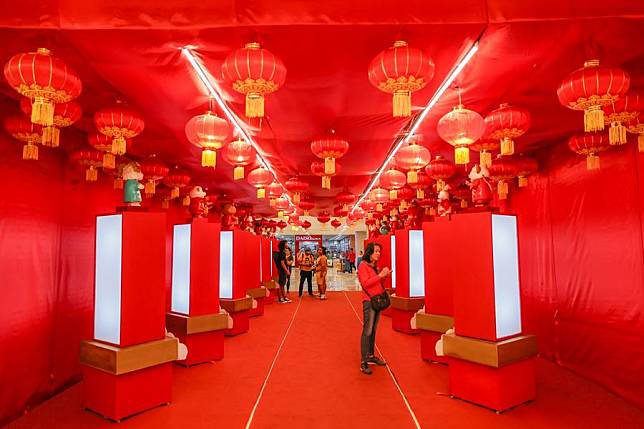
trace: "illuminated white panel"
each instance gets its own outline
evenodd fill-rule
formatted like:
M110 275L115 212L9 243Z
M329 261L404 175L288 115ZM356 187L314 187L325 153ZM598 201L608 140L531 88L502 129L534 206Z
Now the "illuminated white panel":
M172 266L172 285L171 310L178 313L189 314L190 292L190 258L191 236L191 224L174 225L173 241Z
M392 280L392 288L396 289L396 244L395 235L391 235L390 238L390 246L391 264L391 268L392 272L391 276Z
M115 344L120 344L121 293L122 240L122 215L97 216L96 233L95 289L95 302L94 333L95 339Z
M263 261L262 250L263 244L261 238L259 241L259 261L260 267L259 265L260 281L260 285L263 278L262 279L263 274Z
M226 298L231 299L233 290L233 231L224 231L220 233L220 265L219 282L220 298Z
M273 242L271 241L269 241L269 248L270 260L269 265L270 269L270 273L271 279L273 276L273 269L274 265L273 258L273 251L272 253L273 246Z
M424 247L423 230L409 230L409 277L410 297L423 297L425 289L424 258Z
M492 215L493 256L495 297L496 334L498 338L519 334L522 330L521 323L518 259L518 252L516 219L514 216Z

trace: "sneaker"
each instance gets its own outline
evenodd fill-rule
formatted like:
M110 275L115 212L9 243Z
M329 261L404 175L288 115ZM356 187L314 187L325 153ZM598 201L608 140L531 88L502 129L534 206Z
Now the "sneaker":
M375 356L372 356L368 358L367 361L369 364L374 364L380 366L385 366L386 364L386 362L381 359L380 358Z
M372 370L369 367L367 363L368 362L362 362L360 366L360 371L367 375L371 375L372 374Z
M288 303L292 302L293 301L289 298L285 298L284 301Z
M289 302L284 299L278 299L278 303L283 304Z

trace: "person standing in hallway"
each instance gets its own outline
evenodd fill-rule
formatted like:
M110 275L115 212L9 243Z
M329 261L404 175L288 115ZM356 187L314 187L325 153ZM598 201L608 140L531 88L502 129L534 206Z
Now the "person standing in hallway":
M381 249L381 245L374 243L369 243L364 254L363 261L358 268L358 279L363 291L362 295L363 301L363 327L361 335L361 361L360 370L367 375L373 374L368 364L374 364L382 366L387 364L374 354L376 333L378 322L380 318L380 311L375 310L372 306L371 301L371 297L385 292L384 282L386 277L390 275L391 271L387 266L379 270L377 264L380 257Z
M288 296L290 289L291 271L292 271L294 259L290 247L286 246L285 249L286 260L286 264L288 268L288 273L285 286L286 296Z
M361 250L358 255L356 261L356 267L360 267L359 266L362 261L363 257L363 251Z
M327 273L327 265L326 248L320 247L317 251L318 256L315 263L316 275L316 281L318 289L319 295L320 300L326 300L326 291L327 285L326 281Z
M356 256L353 248L350 248L349 253L348 251L347 257L349 265L349 273L352 273L355 268L356 270L355 260L356 262Z
M287 264L286 257L286 249L288 249L286 241L283 240L278 243L278 250L274 254L274 259L275 263L278 273L278 282L279 286L278 291L278 303L287 303L292 301L286 297L285 292L285 288L287 277L290 277L290 268Z
M303 293L303 288L305 279L308 285L308 295L313 297L312 280L312 273L314 262L314 258L312 254L310 249L307 248L303 254L298 257L298 262L300 270L299 295L301 297Z

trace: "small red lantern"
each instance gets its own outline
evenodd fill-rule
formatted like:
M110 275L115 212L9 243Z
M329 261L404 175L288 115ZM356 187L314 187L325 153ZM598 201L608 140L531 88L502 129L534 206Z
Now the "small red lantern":
M531 121L530 113L527 110L504 103L499 107L488 114L485 118L485 133L486 139L496 139L500 141L500 147L501 155L510 155L514 153L514 139L520 137L529 129Z
M145 183L144 192L146 197L150 198L156 193L156 183L165 178L169 174L169 169L167 165L157 158L155 154L151 154L148 158L143 160L140 164L142 173L144 177Z
M26 143L23 147L23 151L22 158L25 160L38 160L38 148L37 144L41 144L42 134L42 130L41 126L37 125L30 121L22 115L13 115L5 118L4 121L4 126L7 132L13 137L18 140Z
M609 143L612 145L619 145L627 143L627 124L631 123L636 120L644 109L644 94L636 93L632 94L627 94L614 102L603 107L605 116L604 121L606 125L610 124L609 133Z
M425 199L425 188L431 186L432 182L430 177L426 173L422 172L418 172L417 182L410 185L413 189L416 189L416 199Z
M335 229L336 229L342 225L342 223L337 219L333 219L331 222L331 226Z
M19 93L32 101L31 122L48 127L54 125L54 104L69 102L80 95L82 88L82 84L77 74L70 68L65 65L62 60L52 56L50 50L43 48L38 48L36 52L24 53L13 56L6 64L4 68L4 74L10 86Z
M341 165L337 162L334 163L334 167L335 173L331 174L327 174L325 171L325 162L313 162L311 165L311 171L314 175L322 177L322 189L331 190L331 177L340 173L341 169Z
M441 191L445 185L445 181L454 175L456 171L455 165L450 161L440 156L436 156L434 160L430 161L426 169L427 175L436 181L436 185L437 191Z
M57 103L54 107L53 125L43 127L42 142L42 146L54 147L58 147L60 139L60 128L69 126L78 121L82 115L82 109L78 103L72 101L65 103ZM20 104L21 109L26 115L31 116L33 106L29 99L25 98L22 98Z
M230 132L230 128L227 121L209 111L204 114L192 117L185 125L185 134L189 141L194 145L202 149L201 166L216 168L216 150L221 149Z
M301 199L301 200L298 206L302 211L303 209L303 213L305 216L309 216L310 211L314 209L315 208L315 204L311 199L307 198L308 199Z
M467 109L460 103L450 112L444 115L439 121L437 125L437 132L441 138L455 148L455 163L461 165L469 163L469 145L475 142L483 135L485 128L485 124L483 118L477 112Z
M301 224L302 228L305 228L303 229L308 230L312 225L310 221L306 220L304 220Z
M116 159L115 155L111 152L112 146L112 139L109 137L99 133L90 133L88 136L88 144L103 154L102 167L106 169L114 169L116 166ZM128 139L126 143L128 147L131 145L131 140Z
M490 177L497 181L497 192L500 199L506 199L509 192L508 183L510 180L517 176L517 166L512 158L506 157L499 155L492 163L489 169Z
M600 169L600 162L599 153L610 148L607 136L601 133L586 133L572 136L568 141L569 148L574 152L586 156L587 166L587 170L593 170Z
M189 175L176 167L170 171L163 180L164 184L171 188L170 199L174 199L180 197L180 190L185 187L190 183L191 179Z
M479 164L487 168L491 165L492 161L492 152L499 151L501 146L500 140L496 139L493 140L484 138L469 145L469 149L479 152Z
M293 193L293 201L295 204L299 204L300 200L301 193L307 191L309 187L309 184L303 180L297 177L292 177L285 182L284 186L288 191Z
M316 219L317 219L317 221L321 223L324 228L325 224L329 222L331 218L330 217L328 213L329 212L323 211L319 213Z
M333 210L333 215L340 218L344 217L348 215L348 208L346 209L342 206L335 206Z
M471 189L466 184L461 184L452 191L452 196L453 196L460 201L460 208L467 208L469 204L471 197Z
M534 158L527 156L523 155L516 158L515 163L517 172L518 182L519 187L523 187L527 186L528 182L528 176L533 174L537 171L538 167L538 163Z
M127 148L126 143L126 139L130 139L140 134L144 128L144 122L142 116L136 112L119 104L118 106L102 109L95 113L94 118L95 125L99 132L113 139L112 148L112 153L116 155L122 155L126 153Z
M234 167L233 174L234 180L240 180L244 178L244 167L252 163L254 159L255 152L251 144L244 140L239 139L231 142L224 148L223 155L225 161Z
M397 199L399 202L399 209L402 211L407 209L411 200L415 197L416 193L408 186L404 186L397 191Z
M274 206L275 210L279 211L278 212L278 217L281 218L285 215L285 211L289 209L290 205L289 201L285 198L280 197L275 199Z
M389 191L389 200L397 200L397 190L403 187L406 183L406 178L405 174L393 168L390 168L382 174L380 178L380 182L381 186Z
M584 111L584 131L590 132L603 130L605 125L603 107L614 102L628 91L630 84L630 78L627 72L617 67L600 66L599 60L589 60L584 63L584 67L573 72L561 83L557 91L558 99L563 106L571 109Z
M627 126L627 130L631 133L638 135L638 148L639 152L644 152L644 122L641 122L639 118L630 122Z
M266 192L269 199L269 203L272 207L275 203L275 199L281 197L284 191L281 185L275 181L274 180L271 184L266 187Z
M285 221L281 220L282 221L277 222L276 226L281 230L282 230L287 227L287 223Z
M375 187L371 192L369 197L376 205L376 209L378 212L382 212L384 207L382 206L389 202L389 192L385 189L379 187Z
M98 178L98 168L101 168L103 156L101 152L94 150L80 150L71 154L71 160L82 166L86 168L85 173L85 181L96 182Z
M266 192L265 187L272 183L274 179L272 174L266 169L262 167L258 167L249 173L247 179L248 183L257 188L257 198L262 199L266 197Z
M372 218L373 217L373 213L376 209L376 203L372 201L369 199L364 199L360 204L360 208L362 208L368 218Z
M349 204L353 203L356 197L354 194L345 189L337 194L335 199L337 203L342 204L343 210L344 211L348 211L349 209Z
M320 158L324 159L324 173L327 175L333 175L336 173L335 160L340 158L345 155L349 147L348 141L331 136L327 137L313 141L310 146L313 154ZM329 134L335 134L332 129Z
M395 158L397 166L403 169L407 170L407 183L414 184L418 181L418 171L424 168L431 161L431 155L429 150L423 146L416 144L415 139L408 145L401 148L396 155Z
M276 91L284 84L286 76L286 69L283 62L268 50L261 48L260 43L252 42L233 52L226 58L222 66L222 75L232 86L234 90L245 95L245 115L249 118L264 117L264 97Z
M406 41L395 41L393 46L379 53L371 62L369 68L369 79L372 85L384 92L393 94L393 117L409 117L411 113L411 93L420 90L433 78L435 66L431 58L418 49L409 47Z

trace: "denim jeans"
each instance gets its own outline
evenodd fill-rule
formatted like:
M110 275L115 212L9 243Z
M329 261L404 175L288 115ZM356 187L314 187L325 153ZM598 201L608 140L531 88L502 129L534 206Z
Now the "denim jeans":
M380 312L373 309L370 301L363 301L363 328L361 338L361 358L364 363L368 357L374 355L376 332L377 325L380 317Z

